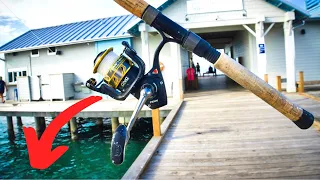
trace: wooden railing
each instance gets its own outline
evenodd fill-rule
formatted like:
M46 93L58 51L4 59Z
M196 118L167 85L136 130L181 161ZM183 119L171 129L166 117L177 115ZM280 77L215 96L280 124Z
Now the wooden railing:
M302 93L305 91L305 85L319 85L320 87L320 80L306 81L304 79L304 73L305 72L301 71L299 73L299 81L296 82L297 92ZM282 83L286 82L286 78L281 78L281 76L276 76L276 89L281 92L282 90ZM264 79L267 83L268 81L268 74L265 74L264 77Z

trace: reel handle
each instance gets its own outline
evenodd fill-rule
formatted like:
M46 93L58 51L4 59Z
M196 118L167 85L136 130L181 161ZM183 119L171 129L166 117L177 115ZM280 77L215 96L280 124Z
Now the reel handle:
M140 97L135 109L131 117L128 125L127 128L123 125L118 126L113 136L111 144L111 159L113 164L118 165L122 164L125 158L125 149L126 145L130 138L130 134L131 130L137 119L138 115L140 112L146 101L150 98L151 98L154 92L152 87L148 87L146 84L145 88L142 89L140 93Z

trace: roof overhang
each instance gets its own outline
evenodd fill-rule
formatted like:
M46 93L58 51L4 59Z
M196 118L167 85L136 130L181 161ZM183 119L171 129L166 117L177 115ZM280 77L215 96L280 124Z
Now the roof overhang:
M286 0L264 0L267 2L285 11L290 12L295 12L295 14L296 20L302 20L306 19L310 17L310 14L305 10Z
M120 39L125 38L129 38L134 37L131 35L126 35L122 36L110 37L105 38L93 39L81 41L69 42L65 43L51 44L39 46L30 47L17 49L10 50L0 51L0 53L10 53L17 52L28 51L36 49L40 49L52 47L56 47L63 46L79 44L88 43L96 42L100 41L109 40Z
M298 7L290 2L286 0L264 0L267 2L285 11L290 12L294 11L295 13L296 20L304 20L310 17L310 15L307 11L302 9L303 8ZM136 19L138 20L134 22L132 26L128 28L128 32L133 35L135 36L139 36L140 35L139 28L139 24L143 22L142 20ZM168 0L165 2L157 8L158 10L162 11L175 2L177 0Z

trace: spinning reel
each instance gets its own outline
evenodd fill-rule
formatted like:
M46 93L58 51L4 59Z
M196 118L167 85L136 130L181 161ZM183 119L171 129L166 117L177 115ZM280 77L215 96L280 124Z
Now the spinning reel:
M113 136L111 146L111 159L114 164L119 165L124 161L125 153L125 147L130 138L130 132L144 104L153 110L161 107L167 105L167 98L165 84L160 70L159 57L160 51L167 42L175 42L175 40L168 38L161 32L160 33L164 39L162 41L156 50L153 63L153 66L149 72L145 75L145 65L142 59L137 54L135 50L125 41L121 43L125 47L123 53L119 56L113 52L113 48L104 51L99 54L94 61L94 68L93 73L98 73L103 76L103 80L98 83L94 78L89 79L86 84L87 87L92 90L100 93L108 95L114 99L123 101L131 94L138 99L138 102L127 126L121 125L117 127Z

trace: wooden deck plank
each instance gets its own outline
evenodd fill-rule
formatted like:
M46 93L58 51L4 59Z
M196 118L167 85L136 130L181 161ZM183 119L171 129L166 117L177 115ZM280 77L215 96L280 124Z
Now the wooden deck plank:
M292 122L261 100L250 93L246 91L227 92L219 91L220 92L198 93L188 97L172 125L168 130L156 152L149 164L140 178L147 179L210 179L214 178L221 179L255 178L320 178L320 133L313 128L306 130L301 130ZM296 94L286 94L290 99L313 113L318 118L320 114L320 102L318 102Z

